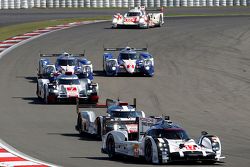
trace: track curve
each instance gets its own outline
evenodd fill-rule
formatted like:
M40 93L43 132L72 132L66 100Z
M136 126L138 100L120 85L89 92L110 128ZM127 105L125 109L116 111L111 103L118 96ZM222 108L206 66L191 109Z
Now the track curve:
M249 121L250 115L250 91L249 87L250 81L250 63L249 54L250 32L250 17L210 17L206 18L172 18L167 21L167 26L145 30L124 29L120 30L109 29L111 23L107 22L81 26L56 32L49 35L36 39L17 48L1 59L0 64L0 86L0 103L1 107L0 114L0 137L19 150L42 160L67 167L88 166L126 166L130 163L135 163L126 160L114 161L108 160L107 156L100 153L101 142L94 141L90 138L80 138L74 128L76 118L75 105L42 105L35 96L36 82L36 71L39 51L49 53L62 51L79 52L86 48L86 54L93 63L96 70L102 70L102 45L115 47L128 44L135 47L142 47L148 44L149 50L155 57L156 73L153 78L140 77L136 78L118 77L113 78L98 76L94 80L100 84L100 91L102 100L108 97L113 98L119 97L126 100L136 97L138 101L138 107L148 115L157 115L166 114L170 115L173 121L178 122L185 127L191 137L198 137L201 130L206 130L219 136L223 143L223 151L227 158L222 166L248 166L250 162L249 158L250 154L250 125ZM132 166L141 166L146 164L136 163Z

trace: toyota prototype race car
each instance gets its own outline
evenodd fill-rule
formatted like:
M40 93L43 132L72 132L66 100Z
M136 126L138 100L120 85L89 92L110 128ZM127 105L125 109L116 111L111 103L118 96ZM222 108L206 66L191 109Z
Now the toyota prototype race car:
M93 66L91 62L84 57L86 55L82 54L71 54L64 52L66 53L56 54L40 54L41 59L40 57L38 68L38 78L49 77L51 74L51 78L52 80L54 75L58 75L64 73L67 71L77 75L80 78L87 78L91 80L93 80ZM54 65L48 57L53 58L51 57L56 57L56 61Z
M119 13L115 14L113 17L112 24L112 28L129 27L147 28L152 27L160 27L164 24L163 9L164 8L158 8L152 9L146 8L143 6L139 6L141 7L136 7L130 10L126 13L123 15L122 15Z
M104 51L109 51L103 54L103 67L104 73L108 76L115 76L122 73L134 74L137 73L147 76L153 76L154 74L154 59L152 55L147 52L147 48L136 48L127 47L123 48L104 48ZM114 51L119 51L118 58L115 58L112 52L116 52Z
M145 116L144 112L136 109L136 99L134 99L134 103L130 105L128 103L120 101L121 100L115 100L107 99L105 104L78 104L77 107L77 112L78 116L77 120L77 124L75 128L81 135L88 134L94 135L98 138L101 139L103 135L107 133L112 130L117 130L118 128L122 128L121 125L128 130L128 135L129 137L133 137L133 135L137 135L138 131L137 126L138 128L136 121L136 117L145 117ZM98 116L92 111L80 111L80 108L107 108L107 112L106 115L102 116Z
M87 103L97 103L99 98L98 94L98 90L99 88L97 83L94 83L87 78L83 78L79 79L77 75L73 74L71 73L73 72L66 72L63 74L61 74L56 77L55 76L52 80L49 76L49 78L39 78L37 82L37 91L36 91L38 98L43 99L43 100L47 105L47 103L66 102L75 102L78 98L80 102Z
M219 161L225 157L221 157L221 144L220 140L217 136L211 135L206 132L202 132L201 136L199 137L197 142L189 137L185 130L178 125L170 121L168 116L165 118L137 118L138 126L138 133L131 139L129 136L128 130L126 128L122 128L115 130L109 132L103 136L102 145L102 152L108 154L109 158L114 158L118 155L129 156L138 158L140 157L145 160L149 163L155 163L159 164L177 161L188 161L201 162L207 164L212 164Z

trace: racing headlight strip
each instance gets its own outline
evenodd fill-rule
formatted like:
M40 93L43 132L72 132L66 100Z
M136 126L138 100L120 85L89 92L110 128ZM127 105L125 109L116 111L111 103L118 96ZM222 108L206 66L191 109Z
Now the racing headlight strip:
M218 142L213 142L212 145L212 150L215 151L215 152L220 150L220 146Z

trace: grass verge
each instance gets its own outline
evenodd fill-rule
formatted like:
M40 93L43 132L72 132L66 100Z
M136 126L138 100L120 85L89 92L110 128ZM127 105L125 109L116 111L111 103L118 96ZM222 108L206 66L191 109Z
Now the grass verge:
M2 41L11 37L19 35L39 29L46 28L46 27L58 25L63 24L74 22L82 21L99 20L104 20L111 19L111 17L107 16L102 16L102 17L84 18L74 18L64 19L52 20L35 22L25 23L8 26L0 27L0 41Z
M109 20L113 17L111 16L98 16L100 17L86 18L76 18L60 19L43 21L26 23L13 25L9 26L0 27L0 41L2 41L11 37L19 35L39 29L45 28L51 26L59 25L60 24L64 24L68 23L81 21L98 20ZM206 17L215 16L213 17L220 16L250 16L250 12L248 13L235 13L215 14L168 14L164 16L171 17Z

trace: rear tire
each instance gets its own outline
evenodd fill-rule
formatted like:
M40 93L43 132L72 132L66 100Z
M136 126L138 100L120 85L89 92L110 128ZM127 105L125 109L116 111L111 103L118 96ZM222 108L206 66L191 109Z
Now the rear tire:
M107 141L107 145L106 146L108 155L110 159L114 159L116 155L115 154L115 143L114 139L112 135L109 135Z
M146 140L145 147L145 154L144 152L145 156L145 160L149 163L152 163L153 152L152 149L152 144L150 140Z
M163 23L162 25L162 16L160 16L159 23L159 27L162 27Z
M47 104L48 104L48 97L46 91L47 93L45 86L44 87L44 103Z
M97 124L97 138L100 140L102 140L102 132L100 119L98 117Z

